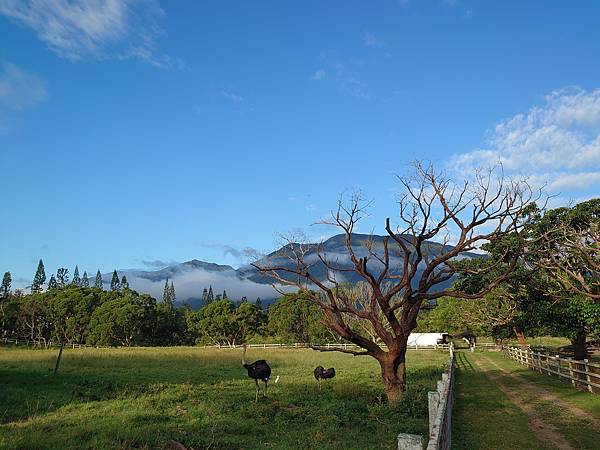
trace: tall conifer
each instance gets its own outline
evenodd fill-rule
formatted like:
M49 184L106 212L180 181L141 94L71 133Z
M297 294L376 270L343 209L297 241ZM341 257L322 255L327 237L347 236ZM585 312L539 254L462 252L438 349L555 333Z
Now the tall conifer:
M40 259L38 265L31 287L31 292L36 293L41 292L43 285L46 280L45 270L44 265L42 259Z
M94 287L99 289L103 289L102 276L99 270L97 270L97 273L95 277Z
M74 270L72 282L73 285L80 286L81 284L81 278L80 278L78 266L76 265L75 269Z
M11 289L11 285L12 279L10 272L8 272L8 271L4 273L1 286L0 289L0 297L5 298L7 298L10 293Z
M54 289L56 289L58 286L56 279L54 275L51 275L51 277L48 283L48 288L49 290Z
M115 269L112 276L111 283L111 291L116 291L120 290L120 283L117 271Z

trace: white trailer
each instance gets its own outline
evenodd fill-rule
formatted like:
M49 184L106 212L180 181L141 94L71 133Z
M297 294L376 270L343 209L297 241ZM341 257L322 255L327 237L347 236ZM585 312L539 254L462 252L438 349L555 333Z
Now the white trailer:
M433 347L442 344L448 343L448 333L410 333L408 340L408 346L427 347Z

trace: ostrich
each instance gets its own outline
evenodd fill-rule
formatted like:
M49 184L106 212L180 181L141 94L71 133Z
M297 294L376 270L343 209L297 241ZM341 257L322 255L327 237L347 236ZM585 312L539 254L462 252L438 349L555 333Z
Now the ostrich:
M321 380L324 379L331 379L336 376L335 375L335 370L334 368L330 368L326 370L321 366L319 366L314 369L314 376L317 381L318 381L319 385L319 390L321 390Z
M246 344L243 344L242 365L247 371L249 377L255 380L256 388L256 396L255 401L258 401L259 386L258 381L260 380L264 382L264 388L263 397L267 397L267 384L270 379L271 373L271 368L265 360L258 360L250 364L248 364L245 357L247 348ZM276 377L275 383L279 382L279 376Z

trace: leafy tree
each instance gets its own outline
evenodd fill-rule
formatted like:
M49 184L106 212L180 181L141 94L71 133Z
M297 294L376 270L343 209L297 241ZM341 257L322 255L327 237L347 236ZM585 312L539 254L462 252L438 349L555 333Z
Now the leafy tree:
M45 270L44 265L42 259L40 259L38 265L31 287L31 293L37 293L41 292L43 285L46 280Z
M85 270L82 278L81 285L81 286L85 288L88 288L89 286L89 280L88 275L86 271Z
M57 271L57 278L56 276L58 287L61 288L65 287L68 283L69 282L68 269L64 268L59 268Z
M120 286L120 287L122 290L129 289L129 284L126 276L124 274L121 279Z
M215 296L215 301L219 301L222 300L221 295L222 294L217 294L216 298Z
M56 289L58 288L58 284L54 275L51 275L51 277L48 284L48 290Z
M248 337L257 332L261 324L264 320L254 305L245 304L236 309L230 300L216 300L200 310L191 313L188 326L198 337L197 341L215 344L226 345L232 346L245 341Z
M117 293L118 297L113 300L108 300L95 309L91 317L86 342L95 345L118 345L129 346L150 343L152 339L152 334L156 327L156 301L149 296L138 294L134 291L128 290L123 293Z
M77 264L74 270L72 281L71 283L76 286L81 286L81 280L78 267Z
M10 272L6 271L3 276L2 281L0 288L0 297L3 298L8 298L9 295L11 291L11 287L12 279Z
M110 287L111 291L119 291L121 287L117 271L115 269L112 276L111 283Z
M418 327L418 313L424 305L443 297L480 298L511 276L514 265L522 253L523 245L512 256L506 270L476 293L466 293L458 289L448 288L447 283L457 272L457 263L461 254L478 248L486 242L494 242L511 233L520 234L530 218L528 210L535 196L525 183L504 179L501 170L477 173L473 180L456 182L430 167L415 163L415 172L399 179L405 192L399 202L398 224L394 226L389 218L385 221L386 236L381 241L357 238L355 232L368 207L359 194L352 196L348 202L340 199L337 210L326 223L343 232L344 253L351 266L340 266L322 246L301 242L293 235L287 237L287 243L279 253L254 264L260 273L270 276L278 283L295 287L324 312L326 326L342 338L355 344L361 349L327 348L321 346L320 351L338 351L355 355L368 355L379 363L383 387L390 405L398 404L406 388L406 354L410 332ZM349 271L369 285L371 294L359 308L355 296L347 296L347 290L339 289L339 279L347 277ZM356 321L370 322L377 331L377 339L367 338ZM449 245L448 236L456 236L451 245L434 246L431 241L440 240Z
M302 295L302 293L286 294L271 305L268 310L268 330L270 334L275 336L284 342L291 343L295 342L310 343L321 343L331 338L331 334L323 324L324 316L321 310Z
M156 329L153 335L154 343L158 345L177 345L191 343L187 331L186 316L190 311L186 312L185 308L173 308L170 304L162 302L156 305Z
M97 270L97 273L95 277L94 287L99 289L103 289L102 276L99 270Z

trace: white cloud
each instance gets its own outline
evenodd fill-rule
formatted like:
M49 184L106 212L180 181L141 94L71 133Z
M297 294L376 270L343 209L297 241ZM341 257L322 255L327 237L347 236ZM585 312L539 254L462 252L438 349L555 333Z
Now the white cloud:
M483 147L472 151L454 156L450 162L450 166L464 173L472 173L476 167L485 167L501 162L508 173L530 176L539 183L545 182L552 193L564 189L584 189L600 182L600 88L589 92L579 88L568 88L553 92L544 98L544 103L503 121L495 126Z
M220 96L235 103L240 103L244 101L243 97L234 93L226 91L221 91Z
M157 21L165 14L157 0L0 0L0 13L5 15L15 22L31 28L46 45L61 57L72 60L113 58L122 59L138 59L160 67L168 67L173 64L168 56L159 52L156 47L156 39L164 33Z
M373 33L367 32L365 32L364 37L364 45L367 47L380 48L384 46L385 42L376 37Z
M315 73L309 78L314 81L322 80L326 75L326 71L322 69L319 69L315 71Z
M15 110L21 110L34 105L44 100L47 96L43 81L38 77L27 72L14 64L8 62L0 63L0 107Z
M176 274L172 279L176 292L177 300L181 302L191 298L201 298L203 289L212 286L215 294L220 294L224 290L228 292L228 297L234 300L238 300L245 296L252 300L258 297L265 299L274 298L279 296L276 290L270 285L256 283L246 279L242 279L229 272L222 273L214 272L209 272L201 269L197 269ZM147 293L160 300L163 292L165 280L153 281L129 273L127 277L131 287L137 291Z

